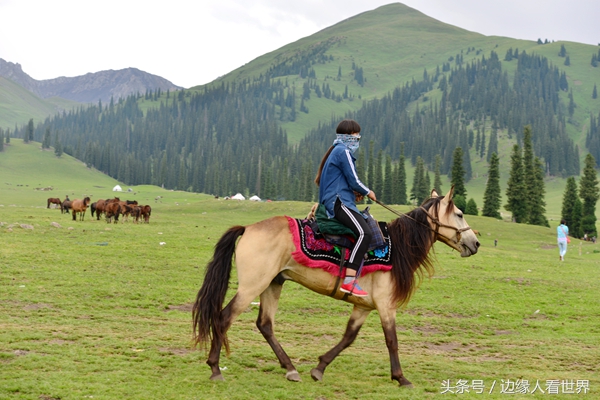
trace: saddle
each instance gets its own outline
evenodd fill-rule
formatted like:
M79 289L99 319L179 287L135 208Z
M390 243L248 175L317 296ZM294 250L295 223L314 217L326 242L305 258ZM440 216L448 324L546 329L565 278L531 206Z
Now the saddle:
M353 231L334 218L329 218L324 205L319 203L313 205L307 217L308 224L317 235L322 235L325 240L331 244L347 248L353 248L356 237ZM374 219L369 212L369 206L362 213L366 218L367 223L372 231L372 238L367 251L374 250L386 246L386 241L382 230L387 230L385 223L383 229L379 222Z

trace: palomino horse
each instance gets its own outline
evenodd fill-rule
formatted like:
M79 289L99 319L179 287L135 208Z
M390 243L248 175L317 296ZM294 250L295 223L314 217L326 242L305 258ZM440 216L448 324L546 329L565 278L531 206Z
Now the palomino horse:
M71 202L71 207L73 219L73 221L76 221L76 214L79 213L80 215L80 221L83 221L85 213L90 202L90 197L86 197L82 200L76 199Z
M211 342L207 363L211 368L213 380L223 380L219 365L219 359L222 346L230 353L226 334L235 319L260 295L260 308L256 325L273 350L283 368L287 370L286 379L299 382L300 377L294 366L273 333L274 318L284 281L290 280L298 283L315 292L355 304L344 335L340 343L319 358L319 364L311 372L312 379L321 381L326 368L342 350L350 346L370 312L376 308L379 314L391 363L391 378L403 386L411 386L410 381L404 377L399 361L395 319L397 306L409 301L419 279L425 271L431 276L433 272L433 265L428 254L436 239L459 251L462 257L468 257L477 253L480 244L475 234L464 219L463 213L452 203L452 190L444 197L439 197L435 192L418 208L388 223L388 230L393 247L392 256L392 268L390 272L376 271L360 278L360 286L369 293L368 297L345 296L339 289L329 273L317 268L308 268L296 262L292 257L295 247L287 218L282 216L272 218L247 226L233 226L223 235L215 247L214 256L207 266L205 279L194 304L192 313L194 342L205 347ZM224 309L223 304L228 287L234 253L238 277L238 288L236 294Z
M62 201L58 198L48 198L47 201L47 208L51 208L50 207L51 204L55 204L59 207L56 208L60 208L62 203Z

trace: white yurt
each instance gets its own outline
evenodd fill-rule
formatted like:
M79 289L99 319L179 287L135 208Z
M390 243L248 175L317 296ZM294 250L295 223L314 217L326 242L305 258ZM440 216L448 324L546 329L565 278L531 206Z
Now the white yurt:
M236 200L245 200L245 198L241 193L237 193L237 194L231 197L231 199Z
M122 190L121 186L120 185L116 185L113 189L113 191L117 192L121 192Z
M261 201L261 199L257 196L255 195L251 197L248 199L251 201Z

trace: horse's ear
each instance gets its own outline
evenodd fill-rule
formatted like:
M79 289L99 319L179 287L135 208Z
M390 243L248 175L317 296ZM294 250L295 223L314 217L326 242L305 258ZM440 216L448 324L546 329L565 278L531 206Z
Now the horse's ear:
M447 203L451 201L453 197L454 187L454 185L453 184L449 191L445 196L443 200L443 201Z
M435 198L439 197L439 196L435 189L432 189L430 196L431 198Z

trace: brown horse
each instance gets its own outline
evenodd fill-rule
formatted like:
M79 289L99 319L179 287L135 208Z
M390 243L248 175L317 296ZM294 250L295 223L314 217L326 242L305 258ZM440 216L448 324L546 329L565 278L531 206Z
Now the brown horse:
M71 206L73 221L76 221L76 214L79 213L80 215L80 221L83 221L85 213L90 202L90 197L86 197L82 200L76 199L71 202Z
M51 204L55 204L59 207L56 208L60 208L62 203L62 201L58 198L48 198L47 201L47 208L51 208L50 207Z
M149 221L151 214L151 206L147 205L145 205L141 207L140 212L141 216L144 220L144 223L149 223Z
M72 202L67 198L61 203L61 213L67 213L67 215L70 211Z
M298 263L291 257L295 249L287 217L275 217L247 226L234 226L225 233L215 247L215 253L206 270L205 279L193 306L193 331L195 344L205 346L211 344L207 362L212 371L211 380L223 380L219 362L222 345L230 352L226 334L235 319L260 295L260 308L256 325L273 350L283 368L287 370L286 379L299 382L300 377L292 362L273 334L274 317L284 282L290 280L298 283L315 292L354 304L353 310L341 342L319 358L319 364L310 373L314 380L322 380L325 369L341 351L352 343L370 312L376 308L379 314L391 363L391 377L403 386L411 386L410 381L404 377L399 361L395 319L397 306L408 302L424 272L433 275L433 265L428 254L436 239L459 251L464 258L477 253L480 243L463 217L463 213L452 203L452 190L444 197L438 197L436 192L419 207L389 223L388 230L393 247L391 254L393 266L390 272L376 271L360 278L360 286L369 293L368 297L345 296L339 289L329 273L317 268L309 268ZM227 306L222 308L228 287L234 254L236 262L238 290Z

